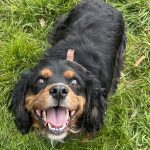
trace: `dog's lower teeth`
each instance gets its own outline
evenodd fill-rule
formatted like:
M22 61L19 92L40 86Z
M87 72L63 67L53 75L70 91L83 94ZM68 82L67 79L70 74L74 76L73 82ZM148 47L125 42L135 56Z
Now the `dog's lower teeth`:
M71 111L71 116L73 116L75 112L75 110L73 111Z
M51 126L48 122L48 126L49 130L51 130Z
M54 131L58 131L56 132L61 131L63 131L65 128L67 124L65 124L61 127L57 128L53 128L49 122L48 125L49 130Z

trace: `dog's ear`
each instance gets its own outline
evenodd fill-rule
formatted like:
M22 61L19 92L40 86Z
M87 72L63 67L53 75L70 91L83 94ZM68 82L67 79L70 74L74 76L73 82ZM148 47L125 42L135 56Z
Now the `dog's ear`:
M15 118L15 123L17 127L18 130L23 134L25 134L29 132L31 125L31 118L29 113L27 112L26 112L24 103L25 97L29 84L29 82L31 78L31 72L27 72L29 73L22 74L21 78L15 86L13 93L11 102L9 108L10 112L11 111Z
M91 76L87 84L86 89L86 99L87 99L85 115L84 122L84 127L86 131L86 132L90 133L94 133L99 130L100 127L102 126L105 112L106 110L106 97L105 90L101 88L100 82L96 79L96 77Z

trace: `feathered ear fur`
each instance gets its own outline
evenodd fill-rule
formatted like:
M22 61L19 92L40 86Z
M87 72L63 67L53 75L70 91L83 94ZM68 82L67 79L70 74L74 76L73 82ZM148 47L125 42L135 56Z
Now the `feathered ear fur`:
M26 111L24 105L24 101L26 93L28 88L28 84L31 76L31 73L26 73L21 76L21 78L16 85L13 92L11 103L9 107L10 112L11 111L15 118L15 123L17 127L18 130L23 134L25 134L29 132L31 125L31 121L30 114L27 112Z
M85 116L84 128L86 129L86 132L90 133L94 133L99 130L100 127L102 126L105 112L106 110L106 99L105 90L101 88L100 82L94 77L91 77L91 80L88 81L86 91L87 102Z

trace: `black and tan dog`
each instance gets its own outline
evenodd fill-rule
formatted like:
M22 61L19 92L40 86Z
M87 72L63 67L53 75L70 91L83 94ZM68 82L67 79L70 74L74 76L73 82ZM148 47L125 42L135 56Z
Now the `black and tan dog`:
M10 109L15 117L15 122L18 129L23 135L29 132L31 128L38 128L38 130L52 140L62 140L70 133L76 133L82 131L86 133L94 133L99 130L103 123L104 116L106 109L106 101L109 94L116 90L118 81L123 62L123 50L124 52L126 42L124 30L124 22L121 13L106 3L93 0L86 0L79 3L76 7L72 9L68 16L62 18L59 22L51 35L50 44L53 46L47 50L42 58L37 65L26 73L22 74L21 78L16 85L13 93L13 97L11 102Z

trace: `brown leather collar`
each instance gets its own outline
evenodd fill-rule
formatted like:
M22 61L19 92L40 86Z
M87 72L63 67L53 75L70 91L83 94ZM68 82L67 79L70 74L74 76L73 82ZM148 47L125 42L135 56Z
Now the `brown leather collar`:
M74 49L68 49L67 54L66 60L72 62L76 64L84 70L84 71L89 72L87 69L80 64L74 61L74 57L75 51Z
M68 49L67 56L66 60L73 62L74 60L74 56L75 50L73 49Z

